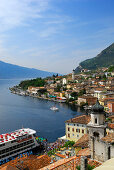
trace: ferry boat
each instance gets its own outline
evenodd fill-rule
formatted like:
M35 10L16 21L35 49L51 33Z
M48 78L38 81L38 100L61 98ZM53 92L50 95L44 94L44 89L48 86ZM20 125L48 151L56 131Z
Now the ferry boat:
M33 149L38 146L39 146L38 142L36 140L36 131L28 128L23 128L18 130L17 130L13 132L0 135L0 163L3 162L5 163L6 162L19 155L20 154L25 153L32 150Z

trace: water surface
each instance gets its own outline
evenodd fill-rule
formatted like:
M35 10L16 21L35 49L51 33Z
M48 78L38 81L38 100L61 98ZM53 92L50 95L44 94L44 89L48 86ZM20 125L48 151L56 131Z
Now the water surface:
M64 122L69 119L78 115L82 114L81 111L66 105L67 104L61 104L57 103L56 105L59 109L59 111L55 112L49 109L54 105L54 102L39 99L30 97L20 96L10 93L9 88L19 83L21 81L19 80L0 80L0 134L3 133L9 132L23 127L28 127L33 129L37 131L37 133L39 136L47 138L49 142L53 142L54 141L59 137L65 135L65 124Z

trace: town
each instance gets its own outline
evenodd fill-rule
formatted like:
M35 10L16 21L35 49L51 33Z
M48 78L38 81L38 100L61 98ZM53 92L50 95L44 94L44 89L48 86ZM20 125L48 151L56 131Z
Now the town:
M23 157L18 159L13 160L1 166L12 167L15 169L17 166L23 169L25 167L29 169L40 169L45 170L50 169L56 169L60 170L65 169L69 169L73 170L75 169L79 170L94 169L99 170L108 166L114 161L114 67L110 66L109 68L101 68L94 71L83 69L80 73L76 73L73 69L72 73L64 76L54 75L50 77L43 79L39 78L31 80L27 80L23 81L17 86L10 88L11 92L16 94L34 97L50 100L57 102L63 102L67 104L75 105L79 107L83 107L87 113L65 121L65 135L58 138L58 140L53 143L46 145L44 152L39 156L31 155L27 157L23 155ZM112 170L114 167L114 165L112 165ZM23 164L21 163L23 160Z
M75 70L72 71L72 73L64 76L53 75L52 77L48 77L44 79L38 78L39 79L27 80L23 81L17 86L12 87L14 88L10 88L11 92L14 93L21 95L28 95L34 97L41 98L58 102L68 103L80 106L80 107L84 107L88 109L94 104L96 103L97 99L98 99L100 103L104 106L105 111L109 113L113 112L114 90L114 66L112 66L108 68L101 68L95 71L91 71L86 69L84 69L79 73L75 74ZM29 85L29 84L33 84L34 85Z

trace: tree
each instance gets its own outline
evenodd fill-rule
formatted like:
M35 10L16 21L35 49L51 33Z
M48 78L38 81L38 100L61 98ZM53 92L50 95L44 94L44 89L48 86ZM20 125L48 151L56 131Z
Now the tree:
M61 86L59 85L58 84L54 91L56 92L60 92L61 90Z
M81 95L86 94L86 89L85 88L81 90L80 90L78 94L78 96L83 96Z
M44 79L40 78L35 78L37 79L25 80L20 82L19 86L23 89L25 90L28 89L29 86L38 87L43 87L46 83Z
M72 92L71 95L71 97L75 97L73 98L77 97L78 93L76 92Z

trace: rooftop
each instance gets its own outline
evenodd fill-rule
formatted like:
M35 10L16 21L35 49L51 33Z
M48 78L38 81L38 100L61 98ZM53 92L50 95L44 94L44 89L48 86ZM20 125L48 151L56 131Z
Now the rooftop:
M106 137L101 138L101 141L103 141L107 143L114 143L114 133L111 133L105 136Z
M88 124L90 121L91 117L87 115L81 115L83 116L79 116L66 121L66 123L75 123L84 124Z
M110 129L114 129L114 123L108 123L108 128Z
M87 148L88 147L89 139L89 135L87 134L84 135L72 146L77 147L82 147Z
M88 157L92 154L90 154L90 149L88 148L84 148L86 149L80 149L82 150L78 151L77 156L84 156Z
M31 135L36 133L36 131L28 128L23 128L9 133L3 134L0 135L0 144L1 144L11 141L18 139L18 138L23 136L26 135Z
M1 170L5 170L5 168L9 170L25 169L34 170L40 169L50 164L51 160L51 159L50 157L46 155L42 155L38 157L34 155L32 155L28 157L25 157L18 159L13 160L9 162L2 166L1 165Z

